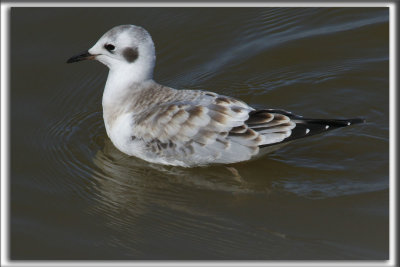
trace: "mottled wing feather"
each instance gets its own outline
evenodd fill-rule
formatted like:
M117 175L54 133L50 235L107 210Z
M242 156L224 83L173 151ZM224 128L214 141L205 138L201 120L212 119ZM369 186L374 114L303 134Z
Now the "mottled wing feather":
M178 91L170 89L164 91L163 98L158 102L148 100L149 107L134 115L134 124L132 128L132 139L138 140L144 144L150 152L166 159L177 160L188 166L193 165L202 165L212 163L232 163L247 160L259 153L259 149L293 140L351 124L362 122L362 119L340 120L323 120L307 119L283 110L271 109L255 110L243 102L232 98L205 91L182 90Z
M209 92L197 91L188 91L193 93L192 100L188 96L187 90L183 100L176 96L177 100L150 107L145 111L135 117L135 124L132 135L144 142L152 152L163 156L176 158L190 156L198 164L202 162L223 162L227 163L245 160L258 153L259 146L281 141L291 135L291 130L295 125L288 117L282 114L263 111L256 111L243 102L232 98Z

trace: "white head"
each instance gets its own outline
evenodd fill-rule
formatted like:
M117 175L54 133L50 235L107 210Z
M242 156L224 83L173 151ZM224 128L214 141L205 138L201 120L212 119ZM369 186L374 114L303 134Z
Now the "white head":
M150 35L146 30L141 27L132 25L121 25L113 28L107 32L97 41L95 45L86 52L74 57L70 58L67 63L75 62L88 59L95 59L106 65L110 70L110 74L113 72L124 73L124 75L132 75L132 78L137 81L142 80L152 79L153 71L155 63L155 51L154 44Z

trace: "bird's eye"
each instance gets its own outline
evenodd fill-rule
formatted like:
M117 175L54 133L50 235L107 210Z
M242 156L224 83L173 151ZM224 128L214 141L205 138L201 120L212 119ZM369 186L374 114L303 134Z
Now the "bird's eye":
M115 50L115 46L111 44L105 44L104 47L106 50L111 51Z

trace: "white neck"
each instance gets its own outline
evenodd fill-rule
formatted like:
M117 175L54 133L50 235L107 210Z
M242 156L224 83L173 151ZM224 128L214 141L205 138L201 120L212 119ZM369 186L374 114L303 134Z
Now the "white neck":
M144 68L138 64L133 64L129 66L125 64L118 68L112 67L109 72L102 99L103 115L107 133L110 137L111 131L111 127L118 115L122 114L131 106L126 103L132 102L135 95L139 95L139 91L143 88L143 84L152 83L153 66Z
M127 63L114 64L109 66L110 70L108 76L103 95L103 107L106 105L114 105L116 104L129 93L136 88L135 84L139 84L144 83L148 81L152 81L153 76L153 72L155 60L151 60L142 58L131 64Z

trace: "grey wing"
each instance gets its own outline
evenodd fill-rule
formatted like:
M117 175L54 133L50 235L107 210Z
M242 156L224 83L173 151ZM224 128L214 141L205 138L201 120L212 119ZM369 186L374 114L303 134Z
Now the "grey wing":
M247 160L259 153L259 146L281 142L291 135L291 131L296 125L287 115L270 112L258 112L243 102L229 97L218 95L214 93L201 91L190 91L197 93L192 99L184 98L159 105L150 108L135 118L135 126L132 133L134 137L143 141L151 152L167 159L178 159L185 161L187 165L197 165L213 163L232 163ZM181 93L189 93L184 91Z

